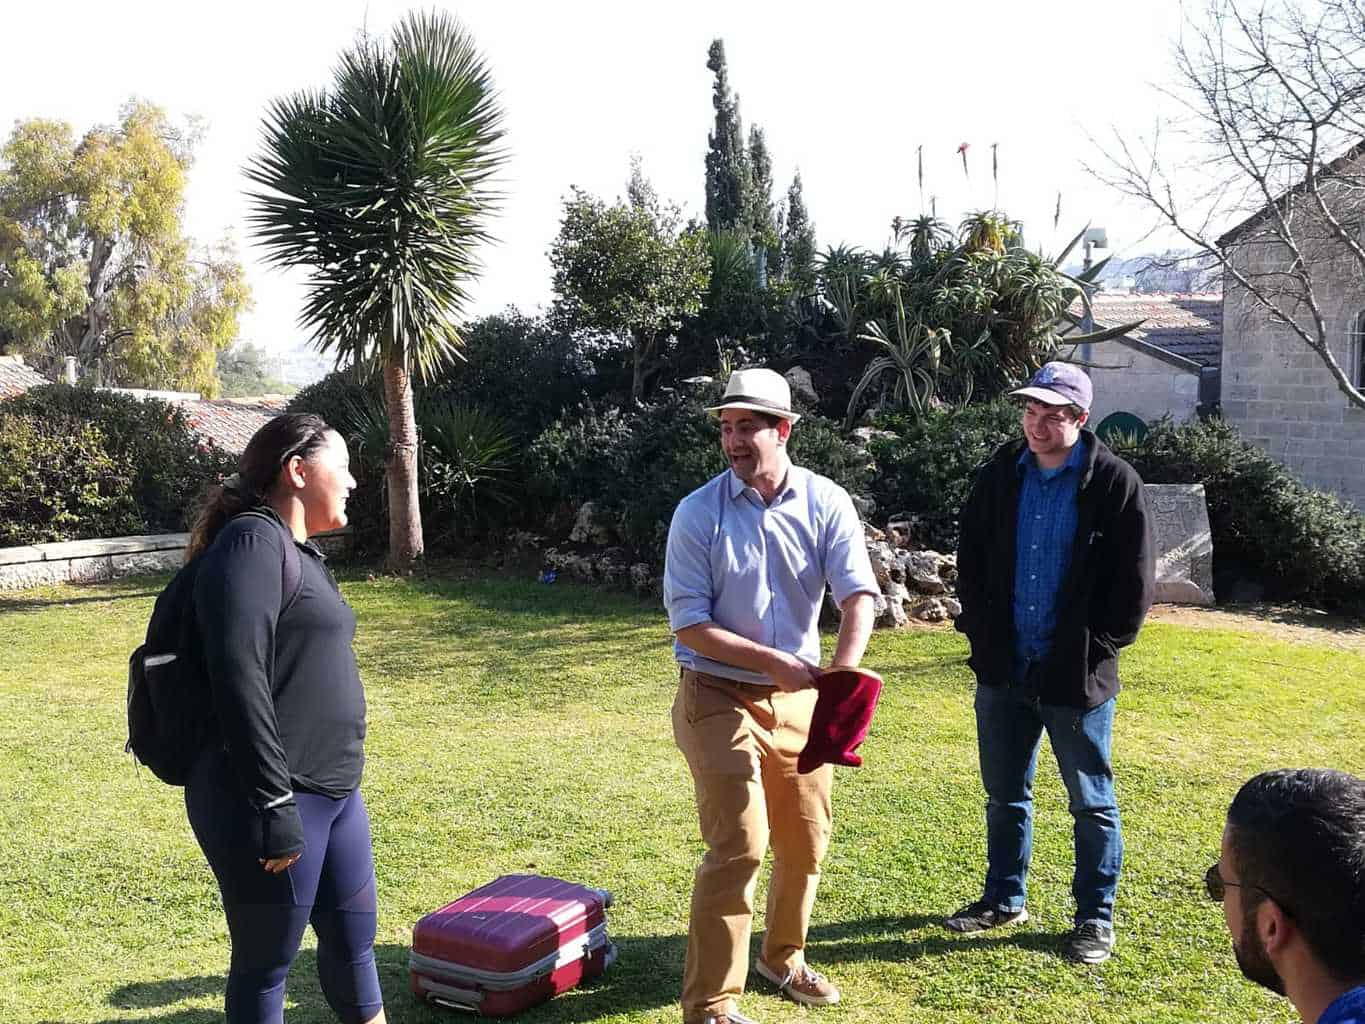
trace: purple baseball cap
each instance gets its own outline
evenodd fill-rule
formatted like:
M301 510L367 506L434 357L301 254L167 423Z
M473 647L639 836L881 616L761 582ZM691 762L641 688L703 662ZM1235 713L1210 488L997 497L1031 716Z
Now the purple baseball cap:
M1024 387L1011 391L1012 395L1031 399L1049 405L1074 405L1086 411L1090 409L1093 398L1092 381L1081 368L1072 364L1054 361L1044 364Z

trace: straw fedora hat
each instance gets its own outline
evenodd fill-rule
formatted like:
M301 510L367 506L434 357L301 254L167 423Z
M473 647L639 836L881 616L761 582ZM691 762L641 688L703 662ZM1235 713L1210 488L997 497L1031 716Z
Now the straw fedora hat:
M707 411L718 416L721 410L729 408L751 410L781 417L794 424L800 419L800 415L792 411L790 386L783 376L770 369L759 368L736 371L731 375L721 402L716 406L708 407Z

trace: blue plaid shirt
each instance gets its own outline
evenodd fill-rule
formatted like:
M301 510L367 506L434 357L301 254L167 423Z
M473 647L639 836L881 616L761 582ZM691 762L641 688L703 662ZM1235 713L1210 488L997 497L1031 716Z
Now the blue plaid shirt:
M1051 649L1056 620L1056 599L1068 563L1077 525L1077 493L1086 458L1085 442L1081 440L1074 445L1065 464L1053 470L1040 469L1032 452L1026 448L1017 462L1022 479L1017 513L1014 603L1016 677L1021 681L1026 677L1028 663L1044 659Z

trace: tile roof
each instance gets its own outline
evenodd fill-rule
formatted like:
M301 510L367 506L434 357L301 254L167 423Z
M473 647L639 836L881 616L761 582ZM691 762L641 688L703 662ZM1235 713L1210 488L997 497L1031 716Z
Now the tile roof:
M17 357L0 356L0 399L15 397L34 387L53 383Z
M1128 294L1099 292L1092 300L1096 327L1106 327L1141 320L1146 322L1131 333L1132 337L1156 346L1163 350L1206 366L1220 366L1222 343L1222 296L1218 294ZM1072 308L1073 313L1080 313L1078 302Z
M288 399L278 396L254 398L197 400L180 403L188 416L191 427L199 434L211 440L226 451L234 455L242 453L253 434L264 424L284 411Z

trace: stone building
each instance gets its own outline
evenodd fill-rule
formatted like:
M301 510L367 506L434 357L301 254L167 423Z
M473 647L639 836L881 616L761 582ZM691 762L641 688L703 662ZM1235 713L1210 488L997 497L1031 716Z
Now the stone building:
M1289 320L1276 316L1225 270L1222 375L1222 412L1227 420L1311 486L1335 492L1365 510L1365 409L1352 405L1320 358L1294 331ZM1284 313L1317 334L1306 298L1310 290L1321 312L1327 345L1355 388L1365 387L1365 262L1355 258L1324 224L1311 217L1311 204L1298 188L1222 236L1218 241L1229 262L1258 287L1269 289ZM1358 189L1365 160L1356 149L1323 171L1342 183L1339 189L1320 185L1320 193L1341 223L1359 239L1365 220ZM1277 232L1275 212L1283 212L1303 259L1303 272L1294 272L1294 258Z
M1125 336L1091 346L1088 360L1095 394L1091 422L1097 426L1111 413L1127 412L1150 424L1166 415L1180 423L1193 418L1201 408L1211 409L1217 402L1222 333L1222 298L1215 294L1178 295L1098 292L1091 301L1097 329L1141 321L1143 325Z

